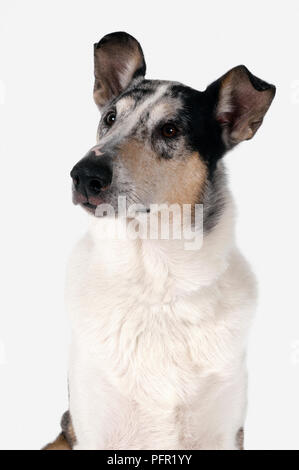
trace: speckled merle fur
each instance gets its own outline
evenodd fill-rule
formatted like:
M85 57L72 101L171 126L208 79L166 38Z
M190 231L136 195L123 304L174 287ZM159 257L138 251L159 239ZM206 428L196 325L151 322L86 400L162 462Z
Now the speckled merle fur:
M186 151L197 152L207 165L208 173L203 197L198 199L198 203L204 203L204 226L205 232L209 232L216 225L225 206L226 182L226 175L223 163L217 164L227 150L221 136L222 131L221 127L214 117L214 112L218 98L219 86L219 81L215 82L207 88L206 92L201 92L179 83L156 80L142 80L138 75L129 88L109 104L109 109L113 109L117 102L124 98L131 97L135 102L136 108L143 101L157 91L158 87L164 84L170 84L164 97L179 99L180 105L177 112L176 118L171 120L184 134L186 146ZM145 112L140 121L136 124L136 128L132 130L132 134L146 122L149 117L149 112ZM167 159L172 158L169 146L174 145L175 141L168 143L167 152L160 152L159 157ZM152 145L155 149L155 133L152 137Z

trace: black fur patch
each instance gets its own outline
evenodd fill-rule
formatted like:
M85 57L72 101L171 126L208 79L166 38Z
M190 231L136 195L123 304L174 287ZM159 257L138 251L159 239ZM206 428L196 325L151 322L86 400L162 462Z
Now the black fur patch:
M217 103L219 91L219 87L213 87L204 92L200 92L191 88L181 85L173 85L172 90L172 97L179 97L183 104L183 114L188 123L186 133L190 146L194 151L198 151L207 164L210 178L216 169L217 161L225 154L226 148L222 138L222 131L221 127L215 118L214 113L215 107Z

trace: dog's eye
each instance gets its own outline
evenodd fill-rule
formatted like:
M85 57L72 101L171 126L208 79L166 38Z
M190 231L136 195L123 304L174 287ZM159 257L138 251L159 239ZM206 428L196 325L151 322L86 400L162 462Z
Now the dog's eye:
M178 131L174 124L170 124L172 123L168 123L164 125L161 130L162 134L165 138L172 138L176 136Z
M106 124L111 127L114 123L116 119L116 113L113 111L110 112L106 115L105 120L104 118Z

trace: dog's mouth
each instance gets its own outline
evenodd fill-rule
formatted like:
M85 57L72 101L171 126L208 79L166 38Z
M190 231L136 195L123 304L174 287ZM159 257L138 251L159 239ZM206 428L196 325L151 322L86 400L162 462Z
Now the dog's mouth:
M107 213L107 205L109 206L108 202L101 198L89 197L78 192L73 190L72 199L74 204L78 205L91 214L98 217L109 215L109 210ZM133 218L137 215L148 215L151 211L150 205L146 204L145 206L140 205L138 208L134 207L133 213L131 213L130 206L128 207L125 202L125 209L123 206L123 198L120 202L120 200L115 204L111 205L111 212L115 215L120 216L124 215L126 217ZM103 203L103 207L101 206Z
M78 192L73 189L72 194L72 199L74 204L80 206L84 209L90 213L96 214L95 213L98 206L103 201L90 201L90 199L86 196ZM99 202L96 205L95 202Z
M84 202L80 204L82 205L81 206L86 209L90 212L95 212L97 208L97 206L93 204L92 204L89 202Z

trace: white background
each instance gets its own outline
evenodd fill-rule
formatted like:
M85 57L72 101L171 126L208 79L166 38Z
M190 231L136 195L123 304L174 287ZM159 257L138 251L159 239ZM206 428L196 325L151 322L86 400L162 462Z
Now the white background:
M0 0L0 54L1 170L0 174L1 228L1 245L0 396L0 449L38 449L58 434L60 416L67 407L67 360L69 332L63 301L65 263L71 248L86 228L86 215L71 204L69 171L94 143L99 114L92 100L93 72L93 44L105 34L117 30L125 30L138 38L143 47L148 67L148 77L178 80L200 90L235 65L244 63L254 74L277 85L277 95L261 129L252 141L244 143L226 157L231 185L238 207L237 235L240 247L251 263L259 279L260 299L249 348L249 406L246 427L246 449L299 449L299 398L298 211L298 117L299 111L298 2L249 1L120 1L26 1Z

